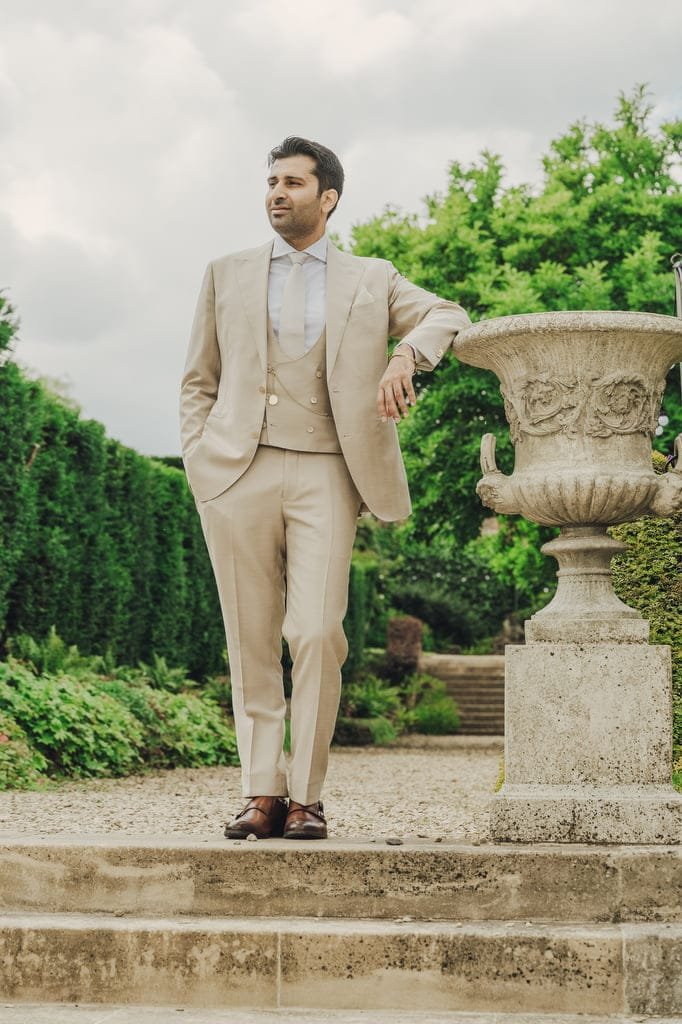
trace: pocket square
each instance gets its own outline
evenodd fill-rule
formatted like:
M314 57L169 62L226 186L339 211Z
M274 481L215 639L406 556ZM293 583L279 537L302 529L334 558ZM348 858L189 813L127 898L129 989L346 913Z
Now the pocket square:
M374 297L364 286L358 293L353 304L353 309L357 309L359 307L373 303L375 301Z

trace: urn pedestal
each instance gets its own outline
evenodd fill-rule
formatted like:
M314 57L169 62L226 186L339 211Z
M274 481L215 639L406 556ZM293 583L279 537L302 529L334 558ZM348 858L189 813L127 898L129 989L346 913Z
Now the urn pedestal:
M499 376L515 454L515 471L507 477L495 465L495 437L485 434L481 447L482 478L476 489L486 505L501 513L520 514L535 522L561 527L560 536L542 548L559 562L557 591L552 601L525 624L526 645L506 647L505 714L505 783L491 803L491 836L500 842L682 843L682 797L671 785L672 703L670 649L648 644L648 622L614 595L609 562L624 546L607 535L607 526L649 515L670 515L682 508L682 458L673 472L658 476L652 469L651 448L667 371L682 358L682 319L655 315L619 312L559 312L506 317L480 322L457 336L454 352L461 361L493 370Z

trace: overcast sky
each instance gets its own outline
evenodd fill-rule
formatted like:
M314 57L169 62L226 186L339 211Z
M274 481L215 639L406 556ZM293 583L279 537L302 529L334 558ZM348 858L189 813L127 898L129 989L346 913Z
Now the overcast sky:
M677 0L395 0L194 0L45 0L4 6L0 50L0 283L22 319L16 359L36 374L62 379L86 416L103 421L110 435L147 454L178 454L178 387L199 284L208 259L265 241L271 235L263 207L267 151L289 133L315 138L337 151L347 169L346 191L331 226L342 235L389 203L417 213L424 195L444 188L449 160L472 162L484 147L502 154L509 182L538 181L541 157L549 142L579 118L609 121L620 91L648 82L658 121L682 116L682 8Z

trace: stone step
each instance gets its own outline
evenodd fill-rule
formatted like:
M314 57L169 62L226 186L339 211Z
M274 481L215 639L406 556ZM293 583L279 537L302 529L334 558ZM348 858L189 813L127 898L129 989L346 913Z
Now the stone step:
M100 914L6 915L0 916L0 956L3 997L6 1001L133 1002L158 1006L337 1009L616 1014L682 1014L682 925L621 924L583 925L482 922L475 923L245 918L124 918Z
M472 676L465 677L457 676L443 676L440 680L446 684L448 691L454 693L471 689L485 692L500 693L504 693L505 689L505 682L504 677L489 679L484 677Z
M497 689L487 688L483 689L475 688L459 689L449 688L448 692L457 700L477 701L495 703L504 702L504 687Z
M448 694L458 703L463 702L493 706L494 707L504 707L504 690L498 693L487 691L481 694L475 691L471 692L458 692L452 688L448 688Z
M340 1010L310 1011L305 1009L257 1010L230 1010L228 1019L225 1009L215 1010L127 1005L26 1004L4 1005L0 1004L0 1024L168 1024L176 1019L179 1024L639 1024L645 1020L648 1024L680 1024L680 1017L623 1016L613 1017L567 1014L551 1014L446 1012L358 1011Z
M493 732L502 737L504 734L504 722L495 723L491 721L481 722L471 721L473 722L467 722L463 720L460 726L460 730L463 735L487 735Z
M455 697L456 701L461 708L465 706L473 710L480 710L489 713L493 713L499 715L504 713L504 700L502 697L499 701L486 698L482 699L476 697L460 699Z
M459 708L463 715L476 716L483 720L487 718L493 720L504 720L504 707L482 704L479 702L472 702L468 704L465 702L459 702Z
M483 727L488 725L492 734L499 734L504 731L504 715L498 711L490 712L482 711L479 709L469 709L460 707L460 729L466 728L472 723L479 727L484 731Z
M419 665L421 671L442 679L465 679L478 678L484 680L492 680L505 677L505 660L504 655L447 655L425 652L420 656Z
M89 836L11 837L0 838L0 908L1 912L109 913L165 917L171 915L357 918L469 921L656 922L682 923L682 847L484 844L407 841L397 847L380 842L333 840L309 843L274 840L252 842L194 838Z
M496 731L497 735L504 736L504 726L502 722L496 726L492 723L484 723L476 725L475 723L471 725L463 724L460 728L461 735L488 735L492 731Z
M483 697L475 695L471 696L462 696L459 694L451 693L450 695L456 700L460 708L479 708L483 711L493 711L497 714L504 712L505 702L504 693L499 699L487 696Z
M459 731L467 732L473 726L478 733L484 735L487 729L489 734L504 735L504 718L500 715L480 716L475 712L470 714L465 711L461 711Z
M491 727L499 723L504 723L504 715L503 710L478 708L468 708L460 706L462 720L472 721L473 720L483 724L490 721Z

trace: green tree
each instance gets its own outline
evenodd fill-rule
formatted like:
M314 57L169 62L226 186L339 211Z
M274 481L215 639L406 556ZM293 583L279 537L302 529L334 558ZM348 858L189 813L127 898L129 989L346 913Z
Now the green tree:
M445 191L426 198L425 218L390 209L353 229L352 245L354 253L388 258L411 280L443 296L460 302L475 320L502 315L560 309L634 309L666 314L674 313L674 286L668 257L682 246L682 119L653 127L646 88L641 85L619 98L612 126L578 121L550 145L544 160L541 184L504 186L501 157L486 151L472 167L452 162ZM492 373L458 363L453 357L431 374L417 377L418 405L400 428L415 514L402 534L404 544L461 545L476 535L486 512L476 496L480 436L488 431L497 433L499 467L509 472L514 461L497 379ZM503 535L504 546L493 560L502 582L518 591L518 571L523 553L514 554L514 531L526 552L530 541L546 539L546 530L517 528L511 520ZM661 451L671 450L673 437L682 430L679 367L670 373L662 409L669 421L656 442ZM539 572L537 601L545 601L546 575Z
M668 257L682 246L682 119L653 128L646 88L638 85L629 96L620 95L612 127L579 121L552 143L544 160L541 184L505 187L500 156L485 151L474 167L452 162L446 192L427 197L425 219L390 208L352 231L353 252L391 259L401 272L420 285L463 304L474 320L501 315L568 308L637 309L669 314L674 311L674 286ZM475 495L480 435L486 431L498 432L500 464L509 471L512 457L497 379L492 373L449 360L432 375L417 380L420 396L417 409L400 427L414 504L411 532L422 540L445 536L460 542L475 535L485 512ZM670 422L656 444L665 451L682 427L679 369L671 372L663 408Z
M13 308L1 291L0 294L0 364L11 348L12 342L18 330L18 322L15 317ZM5 353L4 358L1 353Z

